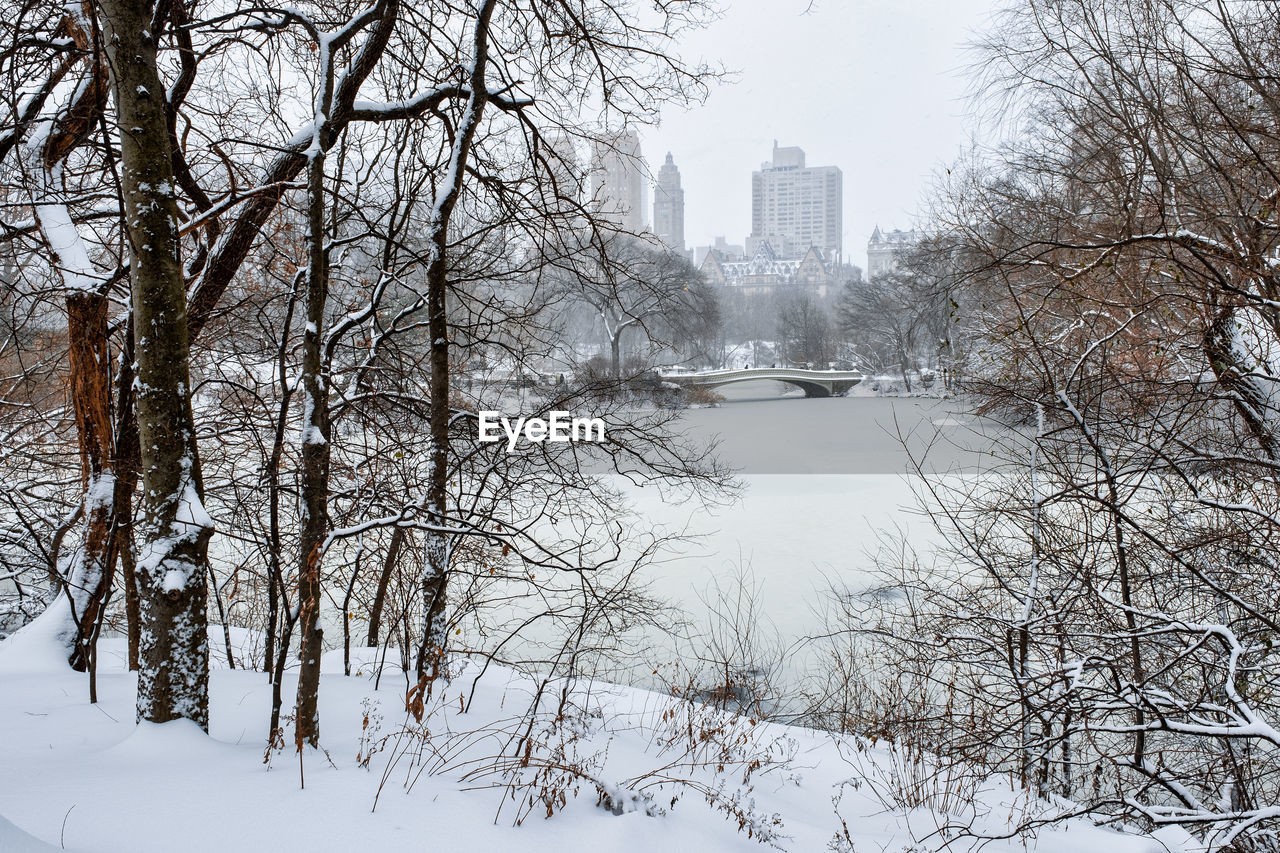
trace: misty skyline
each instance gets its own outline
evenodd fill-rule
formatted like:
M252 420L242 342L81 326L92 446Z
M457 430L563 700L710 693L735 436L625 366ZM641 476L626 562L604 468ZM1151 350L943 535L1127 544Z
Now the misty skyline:
M794 0L727 0L722 19L687 39L684 57L723 63L737 78L713 89L705 104L690 110L668 108L659 127L641 129L641 145L652 173L670 150L681 173L685 197L685 241L688 246L710 245L717 235L739 245L751 230L751 173L771 158L773 143L804 148L810 166L837 165L844 173L844 259L866 268L865 246L873 228L910 228L935 169L955 159L970 138L966 112L965 44L988 22L993 0L857 0L849 2Z

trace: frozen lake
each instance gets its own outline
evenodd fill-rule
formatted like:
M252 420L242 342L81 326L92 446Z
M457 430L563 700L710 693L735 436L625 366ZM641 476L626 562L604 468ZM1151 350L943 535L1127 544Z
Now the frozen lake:
M810 399L778 382L760 381L723 387L717 391L727 400L716 408L687 409L684 418L688 431L700 437L720 436L722 457L745 474L825 474L898 475L910 471L912 457L922 461L926 470L947 471L958 466L971 467L981 462L971 451L982 442L979 421L965 411L964 400L909 397L900 398L857 396Z
M807 399L777 383L761 382L730 386L719 391L727 400L717 408L691 409L685 415L686 429L697 437L719 436L721 458L737 469L745 489L738 503L708 512L699 506L667 504L651 490L634 490L635 509L647 518L673 529L686 528L701 535L697 541L681 547L652 570L658 592L685 605L695 618L706 613L702 601L715 578L730 578L740 565L749 567L757 585L764 616L787 642L813 633L820 626L813 612L822 592L833 584L858 587L870 582L875 550L885 537L902 534L916 547L927 550L937 535L920 511L914 488L921 482L914 472L913 457L930 473L978 472L983 462L978 422L964 411L964 400L861 397Z

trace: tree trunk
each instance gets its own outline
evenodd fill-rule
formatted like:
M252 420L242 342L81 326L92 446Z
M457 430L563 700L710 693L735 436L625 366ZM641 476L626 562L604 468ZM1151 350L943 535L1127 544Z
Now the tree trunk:
M75 670L84 671L88 669L95 628L113 581L115 558L114 550L115 502L114 444L111 408L111 376L108 340L108 305L104 295L88 291L74 291L66 297L71 394L79 444L84 505L85 534L77 565L68 580L77 629L76 640L70 650L69 661Z
M288 378L287 361L292 323L298 293L299 279L296 275L283 321L280 345L277 354L277 378L280 395L272 447L264 473L267 482L269 515L268 537L265 544L268 557L268 608L263 668L271 682L277 681L277 660L275 646L278 632L282 635L281 643L287 646L288 631L279 630L286 620L280 618L281 599L286 598L281 555L280 495L280 472L284 449L286 426L294 385ZM275 733L278 723L278 704L273 704L273 720L270 732Z
M144 522L136 567L140 604L140 663L136 710L139 719L158 723L184 717L208 728L207 545L214 526L203 509L199 461L190 398L188 325L169 140L152 31L153 3L137 0L101 0L118 124L126 231L130 249L131 296L135 314L136 380Z
M912 388L909 372L910 363L905 346L899 341L898 348L898 352L900 363L901 374L904 381L905 391L911 394Z
M430 467L426 502L431 523L439 528L447 522L447 490L450 406L448 327L446 308L447 279L445 227L441 226L435 244L436 255L428 271L428 323L431 342L429 355L431 368L429 384ZM449 547L445 532L431 528L426 534L426 566L422 582L423 618L422 634L417 655L416 670L420 685L433 680L439 675L445 650L447 631L445 616Z
M460 195L471 150L487 100L485 77L488 53L488 28L497 0L484 0L477 13L474 35L474 51L470 68L470 93L452 146L449 168L452 183L438 189L427 237L432 252L427 274L428 328L430 339L429 421L431 441L429 451L430 467L426 508L430 522L437 528L426 532L426 568L422 579L423 625L416 666L419 687L429 693L430 684L440 673L447 643L447 623L445 613L451 544L448 535L442 528L448 523L447 491L449 458L450 394L447 302L448 280L447 244L450 218Z
M72 103L41 132L28 139L28 145L39 143L39 156L26 162L33 188L33 213L57 272L67 290L66 300L70 393L79 447L82 495L80 516L85 522L84 539L71 564L51 567L63 590L51 604L49 618L57 620L56 636L63 642L70 665L80 671L91 669L97 626L111 591L114 557L113 425L111 419L110 365L107 300L101 291L103 280L98 274L72 220L59 177L66 159L85 142L104 112L109 77L107 65L85 23L84 10L69 6L60 24L76 48L92 61ZM0 148L2 152L18 138L16 132ZM90 693L94 694L91 670Z
M1264 389L1260 388L1254 377L1255 368L1241 360L1235 346L1235 309L1225 307L1217 313L1206 329L1202 339L1202 350L1219 384L1226 392L1225 397L1230 400L1262 452L1272 461L1280 455L1280 444L1273 430L1273 406Z
M392 538L383 565L374 600L371 607L366 645L370 648L377 648L379 644L380 625L391 576L396 567L406 534L404 528L397 526L393 531Z
M131 315L116 382L117 407L116 434L116 461L115 516L112 534L114 551L119 555L122 581L125 591L128 661L130 671L138 671L140 664L140 603L135 560L136 551L133 533L133 501L140 473L140 448L133 393L135 350L133 342L133 319Z
M308 174L309 199L308 210L308 265L302 379L304 414L301 453L301 490L302 508L298 594L300 610L300 668L295 717L295 742L300 752L304 744L319 747L318 692L323 639L318 617L321 599L320 567L328 528L328 495L330 456L330 432L327 378L324 374L323 353L324 316L329 282L329 259L325 243L324 156L317 145Z

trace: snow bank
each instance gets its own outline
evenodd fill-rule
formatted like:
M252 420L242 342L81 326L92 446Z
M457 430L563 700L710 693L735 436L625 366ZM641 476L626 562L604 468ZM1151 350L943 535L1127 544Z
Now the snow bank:
M74 623L71 618L66 598L60 596L53 604L37 617L0 643L0 671L11 674L22 673L59 673L69 669L67 654L69 643L74 641Z
M46 853L46 851L55 851L59 849L44 842L27 833L0 814L0 849L6 853Z
M441 691L420 723L404 712L404 678L393 661L375 690L372 655L354 654L353 677L341 676L339 658L327 654L321 688L321 751L298 756L291 747L265 754L271 687L259 671L216 669L211 676L211 729L208 737L188 722L138 726L134 724L135 678L125 670L123 641L107 638L102 645L98 706L87 704L85 677L64 667L34 675L7 653L0 666L0 811L22 826L0 822L2 851L64 849L100 853L274 851L439 850L622 853L759 851L761 834L779 849L798 851L932 849L941 817L928 811L888 809L859 778L868 771L852 741L809 730L730 717L659 693L600 683L580 682L569 705L586 711L555 720L554 701L532 728L538 745L500 773L480 771L517 731L539 682L493 665L478 683L472 666ZM1096 849L1116 853L1150 853L1154 842L1076 822L1064 830L1042 831L1031 849L1051 853ZM969 814L976 830L993 831L1026 806L1025 800L997 783L983 789ZM1017 839L984 845L992 853L1025 849ZM951 851L978 849L979 844L953 837ZM835 845L844 823L855 847ZM297 679L287 675L283 693L290 701Z

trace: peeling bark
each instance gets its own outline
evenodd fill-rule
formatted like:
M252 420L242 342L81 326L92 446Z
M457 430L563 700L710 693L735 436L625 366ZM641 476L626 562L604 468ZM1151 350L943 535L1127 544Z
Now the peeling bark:
M106 298L98 293L77 291L66 297L72 403L79 441L84 508L85 535L76 567L68 581L77 624L76 638L68 659L74 669L84 671L88 668L98 621L113 583L115 559L114 537L116 493L113 426L111 409L110 368Z

